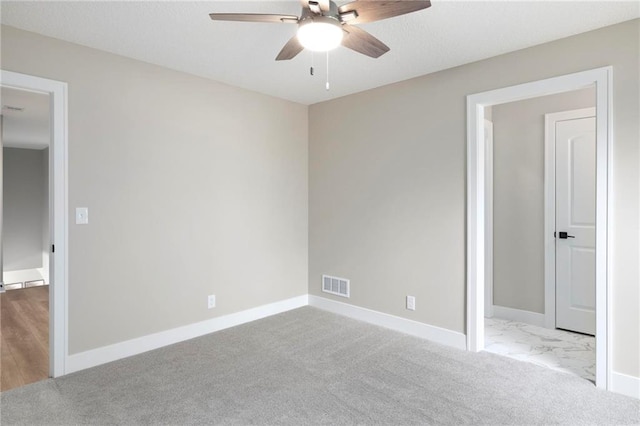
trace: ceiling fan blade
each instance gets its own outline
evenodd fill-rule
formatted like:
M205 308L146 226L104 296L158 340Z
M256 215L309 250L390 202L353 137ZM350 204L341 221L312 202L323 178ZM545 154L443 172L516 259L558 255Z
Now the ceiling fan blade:
M330 0L300 0L303 7L304 8L312 10L315 13L319 13L317 10L324 12L330 11L330 4L331 4Z
M377 58L390 50L390 48L379 40L364 30L354 26L344 24L343 28L346 33L342 41L343 46L373 58Z
M341 20L346 23L351 24L357 24L371 22L389 18L413 12L427 8L431 6L430 0L397 0L393 1L371 0L358 0L343 5L338 8Z
M257 22L270 23L298 23L298 17L291 15L263 14L237 13L211 13L209 15L212 20L225 21Z
M290 39L281 50L276 58L276 61L285 60L289 60L293 58L301 52L304 48L298 41L297 35L296 35Z

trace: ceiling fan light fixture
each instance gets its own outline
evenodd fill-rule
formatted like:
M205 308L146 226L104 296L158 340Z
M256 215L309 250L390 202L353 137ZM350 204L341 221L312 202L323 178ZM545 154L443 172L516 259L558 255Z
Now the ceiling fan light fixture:
M303 47L312 51L319 52L323 52L331 50L339 46L343 37L343 30L340 22L334 18L322 16L310 18L304 20L300 23L297 35L298 40Z

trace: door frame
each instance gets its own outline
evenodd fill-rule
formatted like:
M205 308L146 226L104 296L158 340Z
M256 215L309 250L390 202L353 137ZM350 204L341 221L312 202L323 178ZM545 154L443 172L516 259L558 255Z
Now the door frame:
M493 122L484 118L484 130L485 134L491 136L486 138L485 155L486 164L485 169L485 188L486 192L485 203L485 253L487 253L487 260L485 264L485 286L484 300L485 306L484 317L491 319L494 315L493 290L493 198L493 181L494 174L493 155Z
M555 156L556 142L555 122L596 116L596 108L591 107L566 111L545 114L545 177L544 192L545 202L544 225L545 235L544 239L545 255L545 328L555 329L556 323L556 240L553 236L556 229L556 207L555 203L556 197L555 185L556 181L556 160Z
M612 244L609 218L613 211L611 192L612 184L612 158L611 154L613 137L612 85L613 69L609 66L469 95L467 97L467 208L466 212L467 300L467 321L466 328L467 350L477 352L484 348L484 296L486 260L491 258L485 251L485 232L486 162L484 144L484 107L586 88L595 84L596 90L597 127L596 134L596 386L608 390L611 382L610 305L610 285Z
M0 84L5 87L50 95L50 124L49 186L50 190L49 204L50 236L51 245L55 247L55 253L51 253L49 299L49 376L56 377L64 375L68 350L68 157L68 126L67 83L9 71L0 70Z

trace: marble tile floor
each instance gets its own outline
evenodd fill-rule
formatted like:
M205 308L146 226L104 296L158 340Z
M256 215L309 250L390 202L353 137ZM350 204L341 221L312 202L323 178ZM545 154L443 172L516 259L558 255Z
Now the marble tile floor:
M556 329L549 329L513 321L494 318L485 318L485 351L540 365L556 370L575 374L595 383L595 369L596 365L595 350L595 337Z

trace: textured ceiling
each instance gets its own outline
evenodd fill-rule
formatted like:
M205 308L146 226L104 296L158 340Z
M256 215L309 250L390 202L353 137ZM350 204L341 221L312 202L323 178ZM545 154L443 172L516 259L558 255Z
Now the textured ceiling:
M2 106L3 126L2 135L4 148L45 149L49 144L49 95L31 92L3 87L0 92L0 102ZM22 108L21 112L7 107Z
M331 90L325 91L325 54L314 54L316 76L310 77L311 53L303 52L291 61L276 62L274 58L287 40L295 34L296 26L289 24L214 22L207 17L209 12L239 12L300 14L300 1L210 1L188 2L149 1L135 2L90 1L76 2L15 2L2 0L1 21L5 24L159 65L305 104L315 103L516 50L639 17L640 3L636 1L621 2L603 1L525 1L432 1L432 7L419 12L361 26L388 45L392 50L378 59L372 59L341 47L329 53Z

